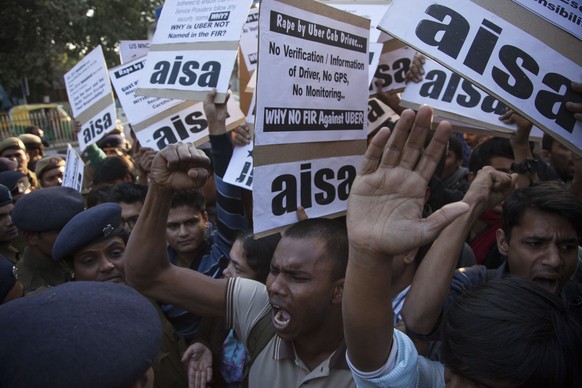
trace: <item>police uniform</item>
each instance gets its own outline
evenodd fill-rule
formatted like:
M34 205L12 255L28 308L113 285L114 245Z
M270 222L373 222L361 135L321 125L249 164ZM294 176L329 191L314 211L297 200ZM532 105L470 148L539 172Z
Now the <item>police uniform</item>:
M52 253L53 259L58 262L67 261L70 267L73 267L72 258L75 252L96 241L101 241L109 236L116 235L116 231L122 229L121 222L121 207L115 203L103 203L82 212L73 217L63 228L56 239ZM152 365L155 377L154 381L155 387L164 388L179 388L188 386L187 374L180 357L186 349L186 344L184 339L176 333L174 328L165 316L155 301L148 299L155 309L161 324L162 341L158 352Z
M66 164L65 160L61 157L57 155L50 155L43 158L37 161L35 168L35 172L36 176L41 183L44 172L45 173L60 167L64 167Z
M59 230L74 216L82 211L84 207L83 199L80 193L71 188L63 187L53 187L40 190L36 190L24 196L17 201L12 212L13 222L20 231L38 233ZM17 264L17 269L25 290L29 292L41 287L50 287L58 285L70 280L70 274L63 266L56 262L49 256L30 246L26 246L21 259Z
M9 260L12 264L16 264L20 258L20 251L15 247L14 242L15 239L10 241L6 241L0 244L0 256L3 256ZM0 208L10 204L12 204L12 195L9 189L5 186L0 184Z
M4 300L10 292L15 285L17 281L17 273L14 267L10 261L4 257L0 255L0 304L2 304Z
M20 149L26 153L26 148L23 142L20 138L16 137L9 137L0 142L0 154L7 149ZM28 178L30 183L33 188L39 188L38 180L34 172L30 170L27 165L28 172L25 174Z

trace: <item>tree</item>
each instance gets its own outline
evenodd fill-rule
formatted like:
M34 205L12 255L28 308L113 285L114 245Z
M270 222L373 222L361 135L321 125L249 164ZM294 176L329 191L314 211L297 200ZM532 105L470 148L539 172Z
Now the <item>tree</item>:
M164 2L161 0L3 0L0 18L0 82L8 91L18 88L23 77L27 77L30 82L50 89L55 81L62 82L62 74L69 69L88 52L98 45L102 45L107 64L111 67L119 64L119 57L116 50L119 40L146 39L149 25L154 21L154 10Z

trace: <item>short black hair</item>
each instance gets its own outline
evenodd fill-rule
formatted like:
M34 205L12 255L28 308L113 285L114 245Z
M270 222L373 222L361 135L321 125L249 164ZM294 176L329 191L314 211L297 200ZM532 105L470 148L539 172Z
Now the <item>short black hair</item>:
M452 151L455 155L457 159L462 161L463 159L463 153L462 144L460 140L454 136L451 135L449 138L448 145L448 149Z
M111 156L104 159L96 166L92 184L97 185L105 183L111 183L116 180L124 178L129 173L134 179L132 172L132 167L127 159L117 156Z
M332 278L335 280L340 279L345 277L348 259L348 247L347 230L345 226L337 221L323 218L311 218L294 224L284 232L283 237L297 239L317 239L324 242L327 253L325 258L333 261Z
M193 209L198 212L202 213L202 212L206 211L206 201L203 194L198 190L184 190L182 191L178 191L174 193L171 204L172 209L183 206L186 206Z
M102 203L109 202L113 202L112 197L111 191L114 185L108 184L101 184L99 185L94 185L89 192L86 197L86 207L89 208L93 207Z
M503 138L495 137L490 139L489 139L477 146L472 153L469 162L469 171L476 174L481 169L485 166L490 165L492 156L499 156L514 160L514 154L509 139Z
M260 238L255 238L254 233L246 231L237 236L236 240L240 242L248 265L255 273L255 280L265 283L270 270L270 264L275 250L282 236L278 233Z
M559 298L533 282L516 276L509 276L502 279L491 280L458 298L447 312L443 326L443 337L442 352L444 364L455 373L476 382L504 381L519 387L582 387L582 328Z
M513 228L521 223L523 216L526 211L541 211L558 215L569 221L576 231L579 239L582 237L582 202L570 191L558 181L546 181L539 184L516 190L508 196L503 203L502 210L502 228L505 235L505 239L509 242L511 238L511 232Z
M118 203L122 202L130 204L134 203L139 202L143 204L147 195L148 188L147 186L131 182L126 182L113 186L111 189L111 201Z

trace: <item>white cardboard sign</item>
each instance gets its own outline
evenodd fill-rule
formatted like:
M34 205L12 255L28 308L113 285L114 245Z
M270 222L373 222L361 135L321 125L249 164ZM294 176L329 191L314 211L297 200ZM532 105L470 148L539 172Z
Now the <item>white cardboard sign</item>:
M572 81L580 81L582 76L582 63L574 63L569 57L506 21L497 15L471 1L463 0L393 0L378 27L453 70L499 99L531 121L541 129L557 138L575 152L582 155L582 123L576 120L573 114L566 109L565 103L569 101L582 103L582 95L571 88ZM579 46L566 48L575 52L582 51L582 42ZM511 6L511 0L503 0ZM407 22L401 23L404 18Z
M582 2L575 0L543 0L539 1L533 0L512 0L547 20L562 29L577 37L578 39L582 39Z
M150 40L121 40L119 44L119 49L120 59L122 64L129 62L141 57L145 56L149 50L150 46Z
M368 29L320 15L273 0L264 0L260 9L259 64L257 79L257 111L255 133L256 145L278 144L363 139L366 135L366 114L368 75Z
M255 71L258 59L258 33L259 25L258 20L259 12L258 8L252 8L248 14L246 23L242 26L242 32L240 40L240 47L247 69L249 73Z
M116 111L104 57L101 46L97 46L69 71L64 76L67 93L74 118L81 123L81 130L78 134L79 147L82 151L89 145L94 143L114 128L116 124Z
M166 0L145 63L145 68L140 78L136 94L176 99L200 101L215 87L218 92L215 102L220 103L226 99L230 79L234 66L243 24L246 20L252 0Z
M347 201L352 183L356 176L356 166L361 166L362 156L348 156L280 164L274 165L255 167L254 185L263 189L253 191L255 205L253 208L254 232L258 233L297 222L296 213L297 206L301 205L308 211L310 217L319 217L345 211L347 207Z
M224 182L250 190L252 190L253 184L253 143L251 142L245 146L237 146L234 148L232 156L225 174L223 178Z
M63 175L63 179L62 186L72 188L80 192L82 191L82 186L85 166L83 161L73 147L69 144L67 144L67 149L65 171Z
M417 109L423 104L430 105L438 116L457 120L481 127L504 132L515 132L515 125L505 124L497 118L506 112L507 106L496 98L479 89L470 82L436 62L427 60L424 66L425 75L420 83L410 82L402 95L402 106Z
M198 103L187 102L165 111L160 115L154 117L155 120L148 120L147 125L141 129L134 131L138 140L143 147L148 147L158 151L164 148L169 144L173 144L179 142L188 142L199 145L209 140L208 123L205 116L202 102ZM245 118L237 102L233 99L229 99L228 106L229 117L226 121L227 129L231 129L243 123Z

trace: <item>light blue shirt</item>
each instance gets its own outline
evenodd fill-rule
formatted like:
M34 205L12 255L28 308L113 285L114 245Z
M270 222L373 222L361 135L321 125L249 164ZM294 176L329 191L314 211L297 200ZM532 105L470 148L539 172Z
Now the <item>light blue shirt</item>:
M354 368L346 353L347 360L351 370L355 381L358 387L363 387L418 388L445 388L444 371L444 366L440 363L429 360L421 356L419 356L413 343L405 334L398 330L394 330L393 344L393 348L385 366L376 372L360 372Z

